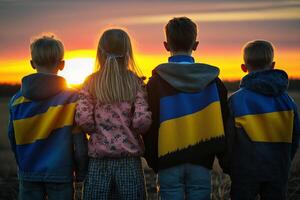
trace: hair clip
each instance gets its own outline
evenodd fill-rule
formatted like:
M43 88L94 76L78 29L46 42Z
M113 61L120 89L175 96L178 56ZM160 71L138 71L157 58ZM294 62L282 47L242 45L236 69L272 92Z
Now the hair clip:
M109 59L109 57L114 58L120 58L124 57L124 55L109 53L105 51L105 50L101 48L101 50Z
M114 54L106 53L106 54L106 55L109 59L109 57L114 58L121 58L125 56L123 55Z

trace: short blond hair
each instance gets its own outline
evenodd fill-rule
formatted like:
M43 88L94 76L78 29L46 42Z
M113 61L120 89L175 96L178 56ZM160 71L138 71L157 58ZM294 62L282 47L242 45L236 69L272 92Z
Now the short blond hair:
M43 35L34 39L31 43L30 46L31 54L31 58L33 62L36 66L50 68L58 66L59 62L63 60L64 54L64 47L62 42L56 38L54 34L50 34L46 35Z
M267 67L271 65L273 61L274 57L274 49L273 45L269 42L264 40L255 40L249 42L244 46L243 51L243 56L245 64L255 69L262 69Z

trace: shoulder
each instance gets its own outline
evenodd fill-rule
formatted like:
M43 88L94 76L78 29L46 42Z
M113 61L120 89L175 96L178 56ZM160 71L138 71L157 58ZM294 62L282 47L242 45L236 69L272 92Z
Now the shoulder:
M147 88L149 86L154 86L158 85L161 81L161 77L155 72L153 72L151 77L149 79L147 84Z
M227 89L223 81L218 77L216 77L214 82L215 82L218 88L224 90L228 91L227 90Z
M282 98L286 98L292 106L294 110L298 110L298 107L296 102L293 97L292 97L287 93L289 92L284 92L282 96L284 97Z
M219 94L222 99L227 101L228 91L225 85L219 77L217 77L214 82L215 83Z
M57 101L63 103L69 103L76 102L78 100L79 96L79 90L75 88L66 88L61 91L61 92L54 96L49 98L48 101Z
M71 96L77 96L79 92L79 89L77 88L65 88L67 89L63 90L63 94L64 93Z
M15 103L16 101L22 97L23 97L20 89L18 92L13 95L9 101L9 107L12 107Z
M83 86L87 85L94 81L97 76L99 76L100 72L98 71L96 72L95 72L86 77L85 82L84 80Z
M237 112L242 109L241 105L247 106L246 107L253 104L254 102L258 102L257 99L257 98L260 99L260 98L261 97L257 96L258 95L260 95L249 90L244 88L241 88L235 92L230 96L228 101L231 109Z
M100 72L98 71L93 73L87 77L86 78L84 82L79 89L81 93L83 91L84 91L88 92L92 94L94 92L95 88L95 84L94 84L97 78L100 74Z
M231 94L229 98L229 100L237 99L242 97L246 95L247 95L247 91L243 88L241 88Z
M218 77L216 77L215 80L216 84L223 85L224 85L223 81Z

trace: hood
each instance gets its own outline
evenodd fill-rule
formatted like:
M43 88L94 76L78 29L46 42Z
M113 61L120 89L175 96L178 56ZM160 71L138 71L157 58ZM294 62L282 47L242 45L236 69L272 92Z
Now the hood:
M37 73L26 76L22 80L21 92L23 96L31 100L42 100L53 96L57 94L67 87L67 85L65 79L59 76L51 74Z
M243 87L252 91L265 95L272 96L276 96L280 95L288 89L288 83L289 85L288 76L285 71L274 69L276 70L267 70L254 72L250 73L243 78L241 82L240 87Z
M158 66L155 71L160 77L166 81L172 86L177 89L184 92L195 92L203 90L205 87L218 77L219 73L219 68L205 64L199 63L188 63L190 64L184 63L166 63Z

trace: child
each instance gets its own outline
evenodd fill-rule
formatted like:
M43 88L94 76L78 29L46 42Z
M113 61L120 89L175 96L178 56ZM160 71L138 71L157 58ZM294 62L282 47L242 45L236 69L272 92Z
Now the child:
M286 92L288 85L288 77L285 71L274 69L275 63L273 60L274 52L272 44L266 41L257 40L247 43L243 50L245 63L241 65L242 70L250 73L242 79L239 90L230 97L230 108L235 119L236 132L230 172L232 181L231 196L233 200L253 200L259 194L262 200L266 199L279 200L286 199L287 182L290 165L298 146L300 130L296 105Z
M84 130L90 134L90 138L88 144L88 152L90 159L87 176L84 187L84 199L107 199L116 194L121 199L140 200L145 199L145 188L143 171L141 163L141 157L144 151L144 147L141 134L148 130L151 123L151 114L148 110L148 104L146 100L146 93L142 81L137 75L138 72L134 62L132 49L130 39L125 31L118 29L111 29L104 32L99 41L97 52L97 63L99 70L90 76L86 81L80 93L80 99L76 111L76 121Z
M145 136L145 143L146 149L145 156L150 167L156 172L158 171L158 180L160 188L160 194L162 199L206 199L210 199L211 188L210 175L210 171L216 155L225 151L225 137L223 125L226 121L228 111L227 106L227 91L220 79L218 78L219 72L218 68L206 64L195 63L191 53L197 49L198 43L196 40L197 34L197 29L196 24L186 17L178 17L169 21L165 28L167 42L164 42L165 49L170 52L169 63L162 64L155 68L147 86L150 111L152 112L153 122L149 132Z
M20 184L19 189L19 198L24 200L41 199L46 199L65 200L73 198L73 170L76 169L76 181L83 181L87 167L87 148L85 136L84 134L75 130L73 121L76 107L77 95L73 90L67 88L65 79L57 75L57 71L64 69L64 59L63 61L64 49L63 44L53 36L43 36L31 42L31 64L33 69L37 70L37 73L26 76L22 79L22 85L21 90L10 100L10 118L8 136L17 161ZM76 162L75 166L73 162L74 158Z

